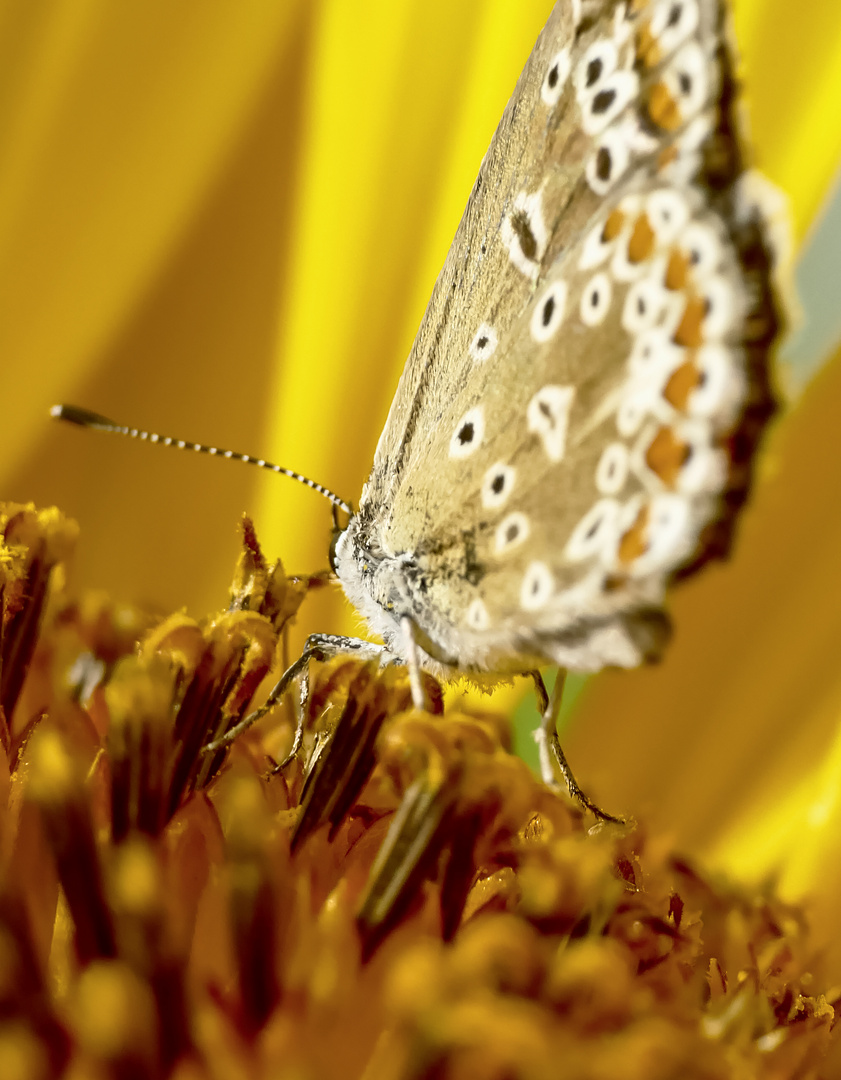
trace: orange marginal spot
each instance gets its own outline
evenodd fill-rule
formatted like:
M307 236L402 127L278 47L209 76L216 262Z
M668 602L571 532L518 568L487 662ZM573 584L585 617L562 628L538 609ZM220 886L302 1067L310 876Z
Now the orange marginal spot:
M636 220L628 245L628 261L633 264L642 262L648 259L653 253L655 245L655 234L647 215L643 213Z
M669 290L676 291L681 290L686 287L690 266L689 258L681 251L674 249L671 253L664 277L664 284Z
M678 103L665 83L659 81L651 89L649 93L648 108L650 118L658 126L667 131L675 131L681 126L682 120Z
M618 547L618 558L620 562L627 565L632 563L647 550L648 544L647 534L650 516L650 507L646 504L641 509L635 521L628 531L623 534Z
M689 446L679 440L672 429L667 427L661 427L658 431L648 448L645 455L646 464L668 487L673 487L678 476L690 453Z
M676 409L685 413L689 396L701 383L701 373L694 363L694 358L690 358L676 369L669 378L663 392L663 398Z
M602 242L608 243L614 240L620 233L625 220L625 216L623 212L617 208L612 211L605 223L602 234Z
M663 57L657 38L651 33L650 24L646 24L640 28L637 38L636 54L639 61L644 67L650 70L657 66Z
M674 333L673 340L676 344L691 348L700 346L704 342L703 331L703 322L705 314L705 303L702 297L691 296L688 301L679 325Z

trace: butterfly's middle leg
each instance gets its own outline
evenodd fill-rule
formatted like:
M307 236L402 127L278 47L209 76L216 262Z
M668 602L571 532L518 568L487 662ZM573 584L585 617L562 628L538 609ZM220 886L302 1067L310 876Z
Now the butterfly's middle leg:
M297 679L301 678L301 696L292 748L285 758L272 769L272 773L279 772L297 756L302 745L309 688L308 668L311 660L323 661L344 653L351 653L365 660L381 658L386 651L385 646L372 643L363 639L339 635L313 634L307 638L302 653L284 672L273 688L264 704L246 716L222 736L203 747L203 753L211 753L229 745L248 728L268 713L282 697L290 685Z
M559 769L572 798L601 820L621 824L626 820L605 812L584 793L577 782L561 746L557 732L557 724L567 672L560 668L551 696L547 691L541 675L536 671L528 672L535 685L541 717L541 723L534 733L538 745L541 777L548 786L556 786L555 766Z
M402 632L406 666L408 671L413 707L424 712L429 710L429 701L423 686L422 674L415 636L414 624L410 616L404 615L399 618Z

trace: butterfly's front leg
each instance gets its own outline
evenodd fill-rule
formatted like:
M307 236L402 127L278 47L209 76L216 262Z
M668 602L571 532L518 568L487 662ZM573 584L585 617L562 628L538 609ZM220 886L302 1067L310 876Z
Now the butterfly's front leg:
M567 672L560 668L550 697L539 672L535 671L529 673L535 685L541 717L541 724L535 731L535 739L538 745L541 775L544 782L551 787L556 787L555 765L559 769L572 798L600 820L620 824L626 824L626 819L606 813L584 793L577 782L560 744L557 732L557 720L560 709Z
M298 755L302 746L309 694L309 661L314 659L320 662L345 653L353 653L363 660L381 658L386 651L384 646L375 644L359 638L337 635L314 634L307 638L302 655L295 664L299 664L306 658L300 670L301 678L301 692L295 732L291 749L284 759L271 768L269 775L274 775L285 769ZM284 674L270 696L269 700L262 708L264 713L280 685L295 665L292 665ZM292 679L288 679L275 699L279 698Z
M284 760L272 769L272 774L281 770L296 757L302 744L309 687L308 669L310 660L323 661L344 653L353 653L364 660L374 659L382 656L385 651L384 646L371 643L363 639L338 635L313 634L308 637L301 655L284 672L270 693L265 703L244 718L222 736L202 748L202 753L212 753L229 745L246 730L268 713L281 698L293 681L301 676L301 699L292 748Z

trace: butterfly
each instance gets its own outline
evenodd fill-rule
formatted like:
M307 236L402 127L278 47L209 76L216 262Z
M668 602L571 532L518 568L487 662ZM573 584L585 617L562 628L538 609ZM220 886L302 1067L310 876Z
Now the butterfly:
M575 672L634 666L659 656L670 633L664 602L668 584L728 550L737 511L746 497L754 448L772 409L767 360L781 322L772 282L774 257L759 187L746 168L735 107L734 59L727 45L727 12L718 0L557 3L524 69L492 142L402 374L357 511L336 542L334 568L349 598L392 653L405 658L414 641L420 665L444 675L465 672L523 673L550 662Z
M665 604L668 585L728 551L738 510L747 496L754 449L773 408L767 360L782 323L773 281L775 256L762 187L744 161L726 7L718 0L560 0L540 35L492 140L402 374L357 510L310 481L350 516L335 538L330 560L342 587L384 645L316 634L270 696L270 706L312 658L347 649L408 662L416 705L424 705L421 669L446 677L528 674L547 664L579 672L637 665L660 656L671 630ZM543 697L542 773L553 778L553 755L570 779L553 727L557 704Z

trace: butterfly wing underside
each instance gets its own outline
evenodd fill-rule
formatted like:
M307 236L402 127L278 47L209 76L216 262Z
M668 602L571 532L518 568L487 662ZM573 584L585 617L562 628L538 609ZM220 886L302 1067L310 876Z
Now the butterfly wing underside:
M557 4L532 54L492 142L403 373L360 506L359 522L370 546L394 562L403 602L431 653L458 668L522 669L541 659L588 671L610 664L630 666L658 653L664 639L663 593L668 581L727 549L735 512L747 493L751 452L770 408L765 362L778 326L762 212L752 199L737 133L731 63L719 0L613 1Z

